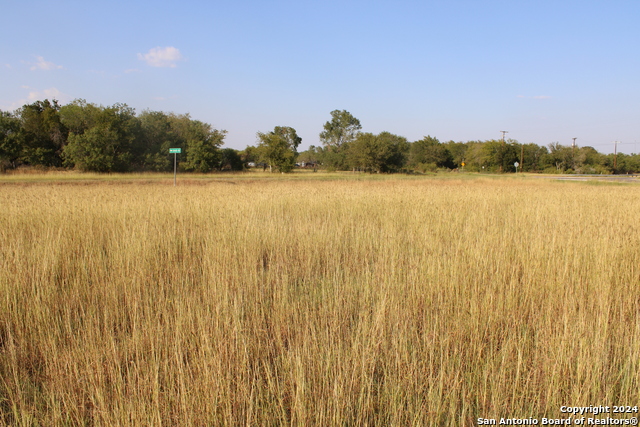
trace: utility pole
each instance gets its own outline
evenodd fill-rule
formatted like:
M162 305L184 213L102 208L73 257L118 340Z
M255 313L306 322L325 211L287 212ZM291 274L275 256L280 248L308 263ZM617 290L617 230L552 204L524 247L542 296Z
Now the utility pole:
M523 162L524 156L524 144L522 144L521 147L521 155L520 162L521 172L523 171L524 165L524 160Z
M509 132L507 131L499 131L503 133L502 138L502 144L504 147L505 143L505 134ZM502 173L503 169L502 163L502 159L501 158L501 163L499 167L499 172Z
M575 171L575 148L576 144L575 142L577 138L575 137L571 139L573 139L572 146L572 167Z
M617 144L620 142L618 141L614 141L614 166L613 171L615 175L617 168Z

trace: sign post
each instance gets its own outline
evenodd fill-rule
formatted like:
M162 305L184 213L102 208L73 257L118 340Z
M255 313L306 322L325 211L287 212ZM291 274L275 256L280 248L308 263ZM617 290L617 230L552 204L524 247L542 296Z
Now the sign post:
M170 148L169 151L170 154L174 154L174 186L176 186L177 168L177 154L180 153L181 153L181 148Z
M516 161L514 164L514 165L516 169L516 175L517 173L517 169L519 165L520 164Z

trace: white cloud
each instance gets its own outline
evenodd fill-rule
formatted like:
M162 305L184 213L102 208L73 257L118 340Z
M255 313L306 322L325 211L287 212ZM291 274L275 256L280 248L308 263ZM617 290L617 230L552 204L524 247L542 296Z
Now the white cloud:
M148 53L144 54L138 53L138 59L146 62L149 66L158 67L169 67L173 68L176 67L176 62L180 61L184 59L178 49L174 47L164 47L166 48L157 47L151 49Z
M63 103L69 100L69 96L66 95L56 88L52 87L53 88L45 89L42 91L30 91L28 97L29 101L33 102L39 100L49 99L50 100L55 99Z
M45 70L62 69L63 67L59 65L57 65L52 62L46 61L42 56L38 56L36 57L37 61L36 63L30 63L33 65L29 68L33 71L38 69Z
M21 100L19 101L13 102L9 104L0 104L0 110L3 111L8 112L12 112L19 108L26 103Z
M27 97L10 103L11 104L0 105L0 110L7 111L13 111L21 107L26 104L32 103L36 101L47 99L51 100L56 99L62 104L66 104L72 100L70 96L53 87L39 91L29 86L21 86L21 88L29 91Z
M134 68L132 69L128 69L123 72L126 74L137 72L141 72L141 70L139 69Z

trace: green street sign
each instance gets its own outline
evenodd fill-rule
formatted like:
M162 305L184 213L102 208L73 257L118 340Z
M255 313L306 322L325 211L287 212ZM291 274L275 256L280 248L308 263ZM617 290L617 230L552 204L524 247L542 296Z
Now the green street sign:
M174 186L176 186L177 182L177 158L176 154L182 153L181 152L181 148L169 148L169 152L170 154L174 154Z

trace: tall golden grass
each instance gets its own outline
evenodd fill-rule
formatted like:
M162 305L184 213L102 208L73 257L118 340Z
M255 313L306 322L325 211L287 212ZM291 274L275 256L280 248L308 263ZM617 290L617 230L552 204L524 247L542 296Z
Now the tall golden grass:
M385 179L352 181L264 180L192 181L173 188L169 182L126 183L4 183L0 193L0 423L23 426L93 425L100 426L327 425L454 426L475 425L477 417L560 417L560 405L638 404L640 377L640 187L516 180Z

